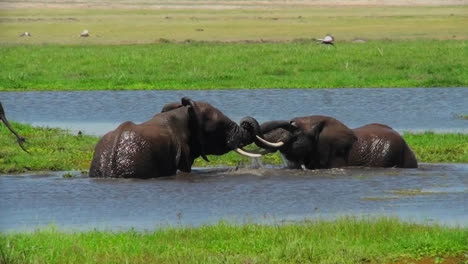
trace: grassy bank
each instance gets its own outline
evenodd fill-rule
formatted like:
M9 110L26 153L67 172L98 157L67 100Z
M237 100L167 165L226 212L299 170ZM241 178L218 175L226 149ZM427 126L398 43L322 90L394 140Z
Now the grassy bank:
M104 232L96 231L73 233L58 231L52 228L31 233L17 234L0 234L0 248L3 253L3 263L186 263L354 263L418 263L406 261L424 258L436 261L423 263L442 263L448 259L452 263L465 263L466 259L468 231L466 228L451 228L435 226L427 226L403 222L390 218L368 219L343 218L335 221L307 221L302 223L268 226L253 224L238 226L224 223L196 228L180 227L147 232L128 231L124 232Z
M97 139L96 137L83 135L81 136L68 134L68 131L55 128L39 128L24 124L16 123L11 124L19 134L27 139L25 145L30 154L24 152L16 143L16 139L4 125L0 125L0 146L2 146L0 150L0 173L11 172L51 170L87 170L89 166Z
M16 143L15 139L5 126L0 126L0 169L0 173L48 170L60 171L65 170L88 170L90 165L95 144L99 141L97 137L82 135L72 135L64 130L53 128L39 128L24 124L12 123L19 134L27 138L26 147L31 154L23 152ZM405 133L404 138L414 151L420 162L445 162L468 163L468 134L440 134L427 132L425 133ZM233 152L220 156L209 156L210 164L200 158L196 160L194 166L225 166L250 165L251 161ZM281 158L278 153L265 155L262 159L263 164L282 164Z
M350 87L451 87L468 86L468 72L463 69L468 68L468 50L466 41L452 41L423 40L417 41L375 41L364 43L339 43L335 49L309 41L289 43L201 43L105 46L69 46L47 45L43 46L17 45L4 45L0 47L0 91L49 90L103 90L126 89L213 89L252 88L327 88Z

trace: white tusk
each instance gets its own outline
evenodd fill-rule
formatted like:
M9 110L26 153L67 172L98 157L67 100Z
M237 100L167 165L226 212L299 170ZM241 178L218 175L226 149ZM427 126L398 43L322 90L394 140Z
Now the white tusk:
M263 156L259 154L255 154L251 153L245 151L240 148L236 148L234 151L241 155L253 158L257 158Z
M266 140L262 138L257 135L256 134L257 139L258 139L263 143L270 147L280 147L284 145L284 142L279 141L281 142L274 143L267 141Z

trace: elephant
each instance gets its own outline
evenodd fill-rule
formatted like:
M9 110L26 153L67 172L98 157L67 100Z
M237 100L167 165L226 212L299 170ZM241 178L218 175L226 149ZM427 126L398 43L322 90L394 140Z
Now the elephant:
M14 134L17 139L17 141L22 150L28 153L29 153L25 148L23 144L26 140L26 139L18 134L12 127L8 121L5 115L5 112L1 102L0 103L0 118L9 130Z
M253 117L244 117L238 125L213 106L206 102L194 101L187 97L183 97L180 102L169 103L163 107L162 111L154 116L149 120L141 124L136 124L129 121L123 123L114 130L104 135L96 145L94 154L89 173L89 177L151 178L174 175L178 169L183 172L191 172L191 168L195 159L200 156L208 162L206 155L221 155L233 150L242 155L246 155L250 157L260 157L261 155L245 151L241 148L258 140L256 136L260 133L260 125Z
M268 142L276 142L280 146L274 147L265 144L260 140L255 142L257 146L266 149L269 153L279 150L286 160L288 168L319 169L325 169L352 166L417 168L418 164L415 155L400 134L387 125L379 124L369 124L355 129L351 129L333 117L316 115L316 116L297 117L289 121L281 120L266 122L261 125L261 136Z

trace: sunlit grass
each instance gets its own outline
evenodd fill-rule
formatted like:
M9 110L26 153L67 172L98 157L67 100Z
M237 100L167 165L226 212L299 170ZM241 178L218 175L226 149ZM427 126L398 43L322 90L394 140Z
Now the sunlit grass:
M333 221L313 220L292 224L265 225L253 224L237 225L223 222L213 225L194 228L186 227L165 228L153 231L141 232L132 231L114 232L91 231L85 232L65 232L50 228L29 233L0 234L0 248L3 253L3 263L186 263L367 263L386 263L405 258L413 259L423 257L439 258L455 256L462 260L468 249L468 230L464 228L451 228L434 225L429 226L404 222L391 218L362 219L347 217Z
M467 41L442 41L428 40L426 41L375 41L362 44L354 43L342 43L333 48L311 42L238 44L208 43L103 46L62 46L54 45L36 46L14 45L0 46L0 90L22 91L27 90L104 90L127 89L202 89L305 88L372 87L449 87L468 86L468 59Z
M4 125L0 125L0 146L2 146L0 150L0 173L13 172L33 171L50 170L54 171L69 170L87 170L89 166L97 139L96 137L84 135L79 136L69 134L68 131L56 128L39 128L24 124L11 122L17 132L27 140L25 145L30 154L23 151L18 145L15 138Z
M95 146L99 138L86 135L71 135L68 131L55 128L34 127L24 124L12 123L19 134L27 138L26 147L31 154L23 152L17 144L14 137L4 125L0 126L0 169L0 173L49 170L59 171L80 170L88 171ZM427 132L425 133L405 133L404 138L415 153L419 162L445 162L468 163L468 134L442 134ZM194 166L200 167L213 166L246 167L251 166L252 161L233 152L220 156L209 156L209 163L200 158L195 161ZM280 165L283 161L278 153L264 155L258 162L265 164ZM256 149L253 145L248 149Z
M430 132L426 132L424 133L405 133L404 138L415 153L418 160L422 162L459 162L468 163L468 134L464 134L460 133L456 134L442 134Z

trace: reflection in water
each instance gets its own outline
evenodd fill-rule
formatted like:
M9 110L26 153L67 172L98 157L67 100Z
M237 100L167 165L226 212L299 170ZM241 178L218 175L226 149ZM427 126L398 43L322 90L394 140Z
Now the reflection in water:
M389 125L398 131L422 131L426 130L468 132L468 121L458 118L457 115L468 114L468 107L466 103L468 96L468 88L390 88L382 89L363 88L359 89L288 89L181 91L116 91L50 92L0 92L0 97L8 113L11 120L54 127L70 128L75 134L78 130L95 135L101 135L125 121L130 120L138 123L147 120L160 111L163 105L169 102L178 101L184 96L190 96L195 100L208 101L236 121L249 114L261 122L310 115L325 115L332 116L354 128L370 123L383 123Z
M124 179L93 179L76 173L76 177L69 179L62 177L63 172L25 175L5 175L0 177L0 213L0 230L29 230L52 223L66 229L83 230L95 228L115 230L133 228L140 230L170 225L197 225L214 223L222 219L242 223L248 221L267 223L301 220L307 218L332 218L343 215L387 215L427 223L436 222L449 225L467 225L468 216L464 207L467 196L467 186L468 164L422 164L419 169L393 169L357 168L305 171L274 168L216 169L196 169L190 174L181 173L173 177L146 180Z

